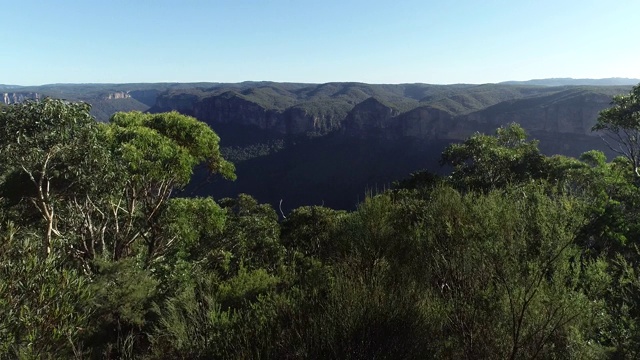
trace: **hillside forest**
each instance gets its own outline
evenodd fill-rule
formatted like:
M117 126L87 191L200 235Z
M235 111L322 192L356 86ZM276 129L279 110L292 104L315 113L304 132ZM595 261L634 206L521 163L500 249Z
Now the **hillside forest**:
M420 171L384 190L372 191L351 211L320 206L302 206L282 213L244 193L232 198L188 197L184 191L195 173L206 173L212 178L235 179L235 166L222 155L219 136L206 124L179 112L117 112L106 122L95 121L88 104L47 98L0 107L0 357L10 359L487 359L635 359L640 357L640 249L640 84L627 94L615 96L610 107L602 111L593 130L599 132L611 151L620 156L609 160L602 151L590 150L577 157L544 155L517 123L498 127L492 135L478 132L444 149L439 160L452 170L446 176Z

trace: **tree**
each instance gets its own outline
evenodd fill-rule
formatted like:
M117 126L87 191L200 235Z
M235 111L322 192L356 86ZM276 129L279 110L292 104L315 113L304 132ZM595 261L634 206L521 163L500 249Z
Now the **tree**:
M619 154L629 160L633 168L636 177L640 179L640 84L634 87L628 95L622 95L614 96L611 107L600 112L596 125L593 126L592 131L600 131L604 133L603 139L611 150Z
M94 297L88 289L89 281L83 274L65 267L65 258L54 253L44 258L41 254L41 239L27 231L18 228L11 223L0 225L0 313L4 314L0 318L0 358L30 359L43 358L81 358L86 349L83 342L91 318L94 314Z
M526 141L526 132L517 124L513 123L497 129L494 136L477 133L473 135L461 144L453 144L446 148L442 155L441 164L454 166L454 170L451 176L451 180L458 185L468 189L486 190L502 187L508 184L538 177L545 158L540 153L537 146L537 141Z
M109 123L100 127L119 181L109 195L97 199L85 198L75 202L76 223L82 228L82 243L78 253L82 258L90 260L99 255L106 259L117 260L144 252L145 264L149 265L155 259L162 257L174 244L176 237L166 232L160 221L167 206L167 202L174 192L183 188L189 182L197 166L204 164L210 174L219 174L228 179L235 179L234 166L222 158L219 147L219 137L210 127L194 118L174 112L155 114L145 114L140 112L114 113ZM143 249L137 246L139 242L143 243Z
M109 179L103 176L104 162L108 158L105 147L100 144L97 124L89 112L90 106L85 103L73 103L61 100L47 98L41 101L29 101L0 108L0 150L3 155L0 167L4 175L2 181L2 196L17 200L26 199L33 205L45 223L45 228L42 247L46 254L50 254L52 237L60 233L57 226L59 217L58 211L62 201L95 191Z
M0 109L0 150L4 156L0 162L0 197L5 198L5 204L19 207L25 219L31 218L34 210L44 221L42 243L43 253L51 254L53 237L64 239L68 251L88 267L88 263L98 256L108 260L116 260L144 251L147 264L168 251L175 237L164 232L159 220L171 195L189 182L196 167L204 163L208 172L231 179L235 178L233 165L222 158L219 147L219 137L209 126L193 118L174 112L158 114L144 114L139 112L115 113L108 124L98 124L89 112L90 105L47 98L42 101L29 101ZM22 199L28 200L32 207L24 206ZM136 245L140 238L145 245L141 248Z
M423 224L416 225L426 230L421 233L423 245L425 282L436 286L438 297L451 311L442 325L447 342L440 345L441 350L452 352L445 357L466 358L551 358L567 356L572 351L582 351L586 343L575 339L572 334L584 331L581 336L589 338L589 327L584 325L592 314L588 309L591 305L581 292L576 283L584 267L579 264L579 251L574 244L574 239L583 220L580 202L573 198L560 196L548 196L543 186L532 184L490 191L486 194L470 193L463 195L450 188L441 188L431 197Z
M262 268L274 272L282 262L285 254L285 248L280 242L280 227L278 223L278 216L271 206L266 204L260 204L253 198L246 194L239 194L237 198L226 198L220 200L220 205L226 212L226 219L225 228L220 239L221 245L220 249L229 256L226 272L230 275L235 274L243 268L250 270Z
M281 237L283 245L290 250L295 250L300 252L305 256L313 256L318 257L324 260L335 255L338 247L335 243L335 233L342 220L346 217L346 212L319 206L305 206L293 210L282 223L282 232Z

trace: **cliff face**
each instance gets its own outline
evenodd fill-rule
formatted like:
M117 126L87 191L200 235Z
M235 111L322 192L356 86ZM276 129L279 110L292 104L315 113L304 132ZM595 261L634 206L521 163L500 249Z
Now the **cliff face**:
M33 92L12 92L10 93L3 93L3 103L8 105L13 104L20 103L26 100L38 100L42 97L39 93Z
M340 128L341 124L342 118L333 114L317 114L300 107L291 107L284 112L284 127L278 125L277 130L282 133L289 134L303 134L307 133L320 134L326 134Z
M303 106L295 105L284 110L269 108L247 99L241 94L231 91L217 95L201 98L196 95L185 94L171 95L159 95L151 111L155 112L175 110L194 117L209 124L228 124L248 126L285 135L312 134L325 134L340 128L344 116L333 112L319 113L307 110Z
M305 135L320 136L336 132L348 137L396 139L407 138L427 140L462 140L476 131L492 133L498 126L513 122L519 123L532 134L550 133L595 136L590 130L595 123L599 112L608 107L613 95L628 93L632 86L578 86L544 87L497 84L471 85L432 85L422 84L376 85L356 83L302 84L272 83L251 83L229 84L202 83L193 85L169 84L134 84L127 86L82 85L76 88L68 85L19 88L3 87L2 103L9 104L51 96L63 97L72 101L82 100L93 104L92 112L100 121L106 121L113 112L134 110L155 112L175 110L198 118L210 124L230 124L263 130L282 135Z
M356 105L348 114L343 124L344 133L350 136L361 137L374 137L393 138L397 136L399 129L397 119L399 111L375 98L371 97Z
M236 163L238 180L232 184L217 183L211 187L203 187L203 195L213 195L216 199L248 192L260 200L278 206L283 199L286 206L321 204L339 208L350 208L362 195L363 189L377 188L421 169L444 174L447 170L439 166L440 155L447 145L464 140L475 132L493 134L498 126L519 122L533 138L540 141L539 146L543 153L575 156L592 149L606 150L598 136L590 131L602 109L607 108L613 94L628 93L630 88L568 87L555 89L487 84L480 86L432 86L419 84L379 86L375 85L330 83L330 84L286 87L276 84L254 88L231 87L190 89L171 89L159 96L152 111L176 110L210 124L221 135L223 147L229 155L240 154ZM305 139L296 135L328 135ZM273 137L278 139L278 147L271 147Z
M254 102L248 101L238 94L233 92L228 92L218 96L203 99L194 103L192 107L193 115L197 118L211 123L243 125L244 126L253 126L265 130L279 130L282 132L284 125L282 113L270 109L266 109L262 106Z
M421 106L400 114L388 107L371 99L355 106L343 123L344 132L350 136L362 138L372 137L396 138L407 137L427 140L432 139L463 140L475 132L493 133L500 126L515 122L520 124L530 133L542 134L547 133L598 137L591 130L601 111L609 106L612 96L584 92L557 99L551 102L527 106L527 101L514 101L507 109L503 106L492 107L466 115L455 116L446 111L428 106Z
M348 137L362 138L378 138L390 140L405 138L424 140L462 140L477 131L491 133L498 127L513 122L520 123L528 132L539 134L550 133L586 136L597 136L591 132L600 111L608 107L613 94L624 92L619 89L567 87L556 90L535 91L528 89L516 91L505 85L492 88L483 87L480 100L491 105L483 108L477 104L473 105L480 110L455 112L459 101L446 106L446 99L466 99L464 89L452 88L450 97L438 94L436 102L430 103L430 98L411 102L397 96L397 92L386 97L370 96L361 101L363 91L355 98L346 96L337 84L332 84L332 92L318 90L326 89L326 85L317 86L313 89L287 92L281 96L270 89L230 90L213 93L206 92L165 94L158 96L152 111L162 111L175 110L195 117L210 124L231 124L251 127L286 135L312 134L321 135L336 131ZM374 85L369 93L376 93Z
M131 96L129 93L129 91L116 91L118 92L113 92L106 95L105 100L109 100L124 99L131 98Z

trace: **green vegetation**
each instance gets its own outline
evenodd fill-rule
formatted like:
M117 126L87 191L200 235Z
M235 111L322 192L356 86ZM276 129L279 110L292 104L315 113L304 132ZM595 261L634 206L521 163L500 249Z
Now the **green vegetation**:
M637 176L640 177L640 86L636 86L629 95L619 95L614 97L612 107L603 111L593 129L597 131L604 131L605 133L613 143L607 142L612 151L617 153L630 161Z
M139 112L115 113L107 124L94 121L87 104L47 99L0 108L0 315L0 353L2 358L41 359L154 359L177 358L202 359L426 359L634 359L640 356L640 292L638 239L640 235L640 191L632 157L618 157L609 163L601 151L588 151L579 158L543 155L518 124L500 127L493 136L478 133L444 151L441 161L454 169L447 177L420 172L386 190L370 194L352 211L339 211L321 206L303 206L279 217L273 208L246 195L223 199L179 197L198 166L213 176L235 179L234 166L222 156L218 136L206 124L178 113L144 114ZM629 96L618 98L611 110L603 111L598 127L608 131L638 131L636 87Z

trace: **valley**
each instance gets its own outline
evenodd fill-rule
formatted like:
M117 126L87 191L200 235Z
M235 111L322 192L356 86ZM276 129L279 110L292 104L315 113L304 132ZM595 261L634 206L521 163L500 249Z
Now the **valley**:
M240 193L251 194L261 201L277 207L281 201L284 212L303 205L323 205L334 208L351 209L369 192L381 191L413 172L425 169L443 175L449 170L439 165L440 154L447 145L461 141L476 132L491 134L500 126L514 122L520 123L532 138L540 141L539 146L543 153L575 156L592 149L609 151L597 134L590 132L599 112L609 106L612 96L628 92L638 79L547 79L478 85L466 84L444 85L415 84L381 85L358 83L337 83L315 84L260 82L234 83L80 84L59 84L30 87L0 85L5 104L49 96L91 103L93 116L104 122L115 112L136 110L155 113L175 110L205 122L220 135L222 154L236 165L238 178L235 182L220 180L208 183L202 174L196 172L192 185L184 191L194 195L211 195L217 198L235 196Z

